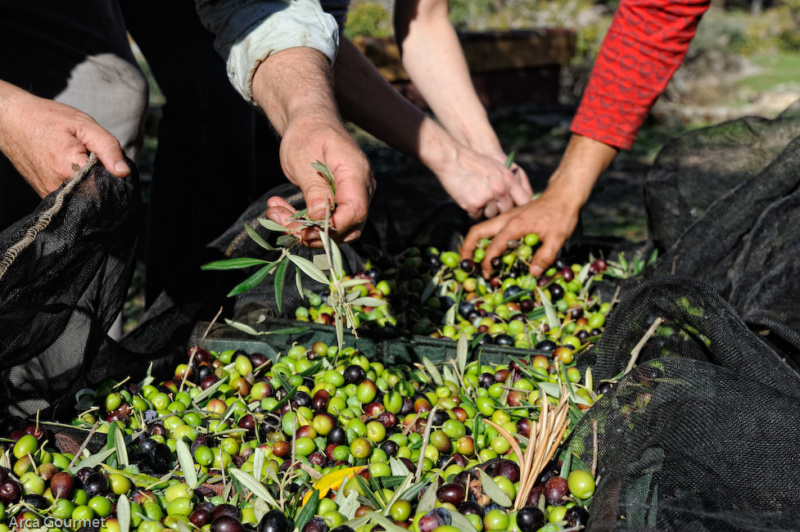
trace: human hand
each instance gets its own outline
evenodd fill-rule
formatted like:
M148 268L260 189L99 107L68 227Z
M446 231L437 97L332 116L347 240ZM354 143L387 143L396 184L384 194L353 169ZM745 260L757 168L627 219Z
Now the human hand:
M497 148L483 152L488 156L494 159L505 166L509 168L514 177L514 183L526 193L524 196L518 193L514 198L516 206L527 204L532 200L533 192L528 176L524 169L515 162L512 161L510 165L506 165L509 157L501 148Z
M580 209L589 198L592 188L602 173L610 165L617 153L616 147L579 135L572 135L558 168L551 177L548 186L538 199L473 227L468 234L462 247L462 257L471 259L478 241L482 238L492 238L492 242L485 251L485 259L482 263L483 274L487 277L491 272L491 259L502 254L509 240L517 240L529 233L537 233L543 243L531 259L530 272L537 277L553 263L560 249L576 227Z
M530 203L519 207L472 227L466 237L461 249L462 258L472 258L479 239L488 238L493 239L485 251L485 258L482 263L483 275L488 278L492 273L491 259L502 254L510 240L519 240L529 233L537 233L542 243L540 247L530 260L530 273L538 276L555 261L558 252L576 227L581 203L576 203L573 198L549 187L540 197Z
M532 194L527 177L521 169L516 173L506 167L503 163L492 157L484 155L462 145L457 145L449 156L441 157L428 164L446 191L471 218L477 219L483 216L490 218L510 210L516 205L521 205L529 202Z
M37 97L7 83L0 82L0 149L41 198L55 190L76 172L72 165L82 166L88 161L90 152L95 153L103 166L116 177L124 178L130 174L130 169L126 163L118 141L88 115L72 107L50 100Z
M376 185L366 158L347 132L338 122L311 118L290 123L285 131L281 145L280 154L282 167L288 179L300 188L306 201L308 217L315 220L324 219L327 207L332 209L332 227L335 231L334 239L347 244L359 238L367 216L369 204ZM268 200L267 217L297 233L304 245L314 248L322 247L318 228L302 228L302 224L289 219L296 211L284 198L273 197ZM336 192L335 198L328 179L311 166L316 161L326 164L333 174Z

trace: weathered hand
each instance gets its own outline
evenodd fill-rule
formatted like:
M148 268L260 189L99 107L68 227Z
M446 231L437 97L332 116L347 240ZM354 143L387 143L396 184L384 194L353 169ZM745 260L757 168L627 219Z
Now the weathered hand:
M0 149L39 195L43 197L57 189L63 182L75 173L72 165L83 166L88 160L90 152L96 153L99 160L108 171L121 179L130 173L118 141L88 115L72 107L50 100L40 98L0 81Z
M308 215L311 219L322 220L325 215L326 205L333 208L332 225L336 232L334 238L346 244L357 239L366 220L370 201L375 189L375 183L366 158L343 127L337 122L310 118L292 123L287 128L281 144L281 163L288 179L300 188L306 201ZM300 230L299 234L304 244L310 247L321 247L318 230L314 228L300 229L301 224L287 219L296 212L283 198L273 197L268 200L268 218L293 230ZM333 174L336 191L335 199L328 180L310 165L317 161L325 163Z

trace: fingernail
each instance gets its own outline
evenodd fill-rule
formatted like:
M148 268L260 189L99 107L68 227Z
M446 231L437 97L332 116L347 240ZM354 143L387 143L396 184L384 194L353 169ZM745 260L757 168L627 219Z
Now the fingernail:
M543 272L543 268L537 265L532 265L531 270L532 275L539 277Z
M345 243L349 243L354 241L358 239L360 235L359 233L353 233L345 238L343 241Z
M129 167L128 166L124 161L120 160L115 164L114 169L116 173L120 174L125 173L130 171Z

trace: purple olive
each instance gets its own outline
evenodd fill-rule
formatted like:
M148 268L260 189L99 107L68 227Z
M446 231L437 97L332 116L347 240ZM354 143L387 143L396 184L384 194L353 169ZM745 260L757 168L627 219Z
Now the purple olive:
M439 501L456 505L465 500L466 496L466 491L463 485L455 483L449 483L443 485L438 489L436 494Z

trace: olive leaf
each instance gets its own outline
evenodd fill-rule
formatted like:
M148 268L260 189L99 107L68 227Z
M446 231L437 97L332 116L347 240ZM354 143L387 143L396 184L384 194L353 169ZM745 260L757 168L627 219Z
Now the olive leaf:
M440 373L433 363L426 357L423 357L423 363L427 371L430 375L436 385L439 386L443 385L444 382Z
M444 319L446 325L454 325L455 323L456 309L458 305L454 304L446 311Z
M285 395L273 408L269 410L269 414L277 411L291 401L294 397L298 388L294 387L287 391L286 397Z
M483 490L493 501L503 507L508 508L512 506L512 502L508 496L495 482L484 470L478 469Z
M515 294L503 299L501 303L506 303L514 301L520 299L526 295L527 295L533 292L529 289L525 289L520 291Z
M349 520L354 518L356 510L360 507L360 503L358 500L358 494L356 491L352 491L339 505L339 512L343 515ZM344 490L338 490L343 493Z
M341 283L341 287L347 289L357 286L365 285L371 282L369 279L349 279Z
M439 281L440 274L438 271L429 281L426 286L420 298L421 303L425 303L429 299L438 285Z
M297 242L297 238L290 234L288 235L282 235L277 239L276 243L279 247L286 248L293 246Z
M392 475L405 476L411 474L406 465L400 460L394 457L390 457L389 462L391 469Z
M187 484L191 487L197 486L197 475L193 458L190 450L186 443L181 438L176 441L176 450L182 473Z
M265 455L264 450L259 447L257 447L254 452L253 470L255 474L255 478L260 482L263 475L263 471L265 460Z
M295 280L298 293L303 301L305 299L305 295L303 289L302 278L300 270L296 265L295 268Z
M385 305L388 303L384 300L379 299L372 297L359 297L350 302L352 305L361 306L376 307L380 307Z
M384 506L378 498L364 478L359 475L355 475L354 477L356 481L364 495L369 501L372 504L377 508L383 508Z
M247 258L235 258L233 259L228 259L211 262L201 266L201 270L215 270L222 271L247 268L261 265L272 264L268 261L259 259Z
M318 255L314 255L312 258L312 263L318 268L322 271L329 270L331 265L329 264L326 256L322 254Z
M344 490L339 488L336 492L334 499L334 502L341 508L342 504L345 502L346 498L344 494ZM358 494L354 491L351 491L350 494L351 495L355 494L357 499Z
M271 231L282 232L287 232L290 230L284 226L273 221L267 218L257 218L258 222L265 228Z
M505 162L505 166L506 168L510 168L514 161L515 157L515 152L513 151L511 152L510 152Z
M257 499L253 507L254 513L256 520L256 522L260 522L264 515L270 511L270 507L268 505L265 501L261 499Z
M469 349L468 340L466 334L462 334L459 338L457 345L457 366L459 373L463 376L465 373L466 366L468 361Z
M337 244L332 240L330 240L331 253L334 272L337 278L340 279L344 276L343 262L341 252Z
M439 476L437 472L436 476L433 480L427 487L424 494L422 496L419 501L417 509L417 513L421 513L423 514L428 512L434 508L437 500L436 496L437 486Z
M406 501L412 502L416 501L418 495L426 485L425 481L414 484L401 495L401 499Z
M245 223L245 230L252 240L253 240L258 244L265 249L270 250L275 250L275 248L266 241L262 236L258 234L256 230Z
M444 366L442 371L444 380L456 383L458 382L458 379L455 374L450 368L449 366Z
M235 286L227 295L227 297L232 297L251 289L261 283L269 274L273 267L273 263L268 263L260 269L254 274L241 283Z
M289 262L285 257L279 264L275 273L274 280L275 295L276 303L279 314L282 312L282 304L285 282L286 273L288 268Z
M115 447L117 452L117 460L123 469L129 465L127 450L124 439L124 433L118 428L114 432Z
M296 515L295 522L296 526L299 530L303 530L303 528L314 516L319 505L319 490L314 490L309 500L303 507L299 514Z
M537 384L541 390L542 390L546 393L548 397L560 398L561 392L560 386L556 383L548 382L539 382Z
M383 515L388 515L394 503L398 501L406 490L412 485L413 481L413 476L410 472L396 489L394 494L390 500L387 503L383 511Z
M268 331L257 331L252 327L246 324L228 319L225 319L226 324L233 328L254 336L275 335L286 335L303 333L309 330L309 327L302 326L298 327L292 327L281 329L276 329Z
M371 518L365 514L360 517L352 519L342 525L350 528L353 530L357 530L368 523Z
M264 485L257 481L253 476L246 472L239 469L231 468L228 472L245 487L251 491L254 495L263 500L275 508L281 508L277 501L271 495Z
M546 320L548 327L552 330L556 328L560 327L561 323L556 313L553 305L550 300L538 286L536 289L545 310Z
M340 351L341 351L343 347L344 337L344 325L343 321L340 316L338 320L337 318L335 324L337 340L337 345Z
M451 525L457 528L463 532L477 532L477 531L470 521L460 513L456 511L447 510L451 517Z
M366 513L372 521L383 527L386 532L407 532L407 529L404 528L397 525L391 520L381 515L376 512L371 511Z
M589 273L591 265L591 263L587 263L583 265L581 269L578 273L576 277L582 284L589 278Z
M318 282L327 285L329 281L325 274L310 261L302 257L295 255L288 255L289 259L307 275Z
M329 183L333 193L336 194L335 180L333 175L331 171L326 164L320 161L315 161L317 162L312 163L312 167L316 170L327 179Z
M126 495L122 494L118 498L116 507L118 524L120 532L129 532L131 520L131 512L130 503Z
M177 528L177 532L190 532L189 527L183 521L177 520L176 523Z
M562 467L560 471L560 477L567 479L571 469L572 459L572 452L570 449L566 449L562 455Z
M91 455L76 465L69 469L70 473L75 474L82 468L85 467L93 468L104 462L107 458L116 453L116 448L112 448L96 454Z
M211 386L204 390L193 399L194 404L198 405L206 398L214 394L227 380L229 376L225 375L218 381Z

